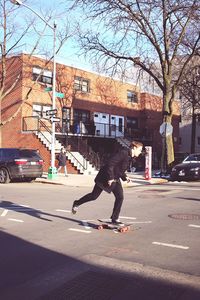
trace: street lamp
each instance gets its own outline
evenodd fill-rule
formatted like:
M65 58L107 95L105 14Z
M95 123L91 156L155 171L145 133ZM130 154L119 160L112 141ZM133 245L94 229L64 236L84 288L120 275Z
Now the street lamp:
M55 59L56 39L56 28L57 26L55 22L54 22L53 26L47 22L44 18L29 6L23 3L22 1L18 0L10 0L10 2L16 5L21 5L25 7L30 10L36 15L49 27L53 30L53 74L52 93L52 108L53 110L56 109L56 63ZM49 168L48 177L48 178L52 179L56 177L57 171L55 167L55 122L52 121L52 126L51 145L51 168Z

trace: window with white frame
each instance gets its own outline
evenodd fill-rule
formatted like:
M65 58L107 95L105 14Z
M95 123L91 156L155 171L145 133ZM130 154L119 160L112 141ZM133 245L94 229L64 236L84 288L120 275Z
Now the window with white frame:
M36 80L41 83L48 84L52 85L53 77L53 73L51 71L43 69L39 67L33 67L32 72L32 77L35 82Z
M50 105L37 104L33 104L33 107L32 116L36 116L42 118L48 117L46 115L46 111L51 110L52 108L52 106Z
M75 76L74 79L74 90L79 91L86 93L88 93L90 90L90 81L81 77L77 76Z
M133 91L127 90L127 101L130 103L138 103L138 100L137 93Z

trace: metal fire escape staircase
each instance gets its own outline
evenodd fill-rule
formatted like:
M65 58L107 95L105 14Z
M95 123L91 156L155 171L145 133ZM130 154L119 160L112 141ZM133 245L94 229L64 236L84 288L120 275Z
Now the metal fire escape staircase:
M69 160L74 167L78 170L80 174L87 174L85 175L97 174L97 170L90 162L90 161L85 158L80 152L76 151L67 151L66 155L68 160ZM40 141L44 144L47 149L51 151L51 132L49 128L47 126L47 130L40 130L36 132L35 133ZM58 154L63 146L56 138L55 141L55 153Z
M125 148L129 148L131 143L127 138L123 137L119 137L116 139L119 144L123 147Z

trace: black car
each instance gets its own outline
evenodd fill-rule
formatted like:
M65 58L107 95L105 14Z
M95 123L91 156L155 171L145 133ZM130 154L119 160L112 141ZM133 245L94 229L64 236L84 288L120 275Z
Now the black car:
M184 159L182 163L175 165L172 169L171 176L171 180L175 180L179 181L186 180L196 180L200 179L200 153L195 153L197 154L191 154Z
M43 172L43 161L37 150L28 149L14 148L0 148L0 183L8 183L12 180L20 179L28 182L34 180L38 177L41 177Z

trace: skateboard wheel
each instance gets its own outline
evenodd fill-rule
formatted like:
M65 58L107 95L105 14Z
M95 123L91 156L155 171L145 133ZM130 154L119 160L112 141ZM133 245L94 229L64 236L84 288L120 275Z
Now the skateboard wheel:
M104 227L102 225L98 225L97 228L98 230L102 230Z
M120 233L123 233L127 231L127 228L125 227L121 228L119 230Z

